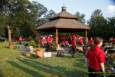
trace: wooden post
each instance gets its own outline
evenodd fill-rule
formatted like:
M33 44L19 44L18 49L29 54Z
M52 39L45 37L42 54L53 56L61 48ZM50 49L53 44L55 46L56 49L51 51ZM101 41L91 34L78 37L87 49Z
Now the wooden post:
M36 31L36 40L39 48L40 46L41 48L41 39L40 32L38 31Z
M13 48L12 45L11 33L11 30L9 26L7 26L8 32L8 36L9 48Z
M85 30L85 37L87 37L87 30Z
M87 28L85 31L85 44L86 46L88 41L87 32Z
M87 45L88 41L87 32L87 30L85 30L85 35L84 44L85 42L84 47L84 54L86 54L88 49Z
M58 45L58 29L56 29L56 48Z

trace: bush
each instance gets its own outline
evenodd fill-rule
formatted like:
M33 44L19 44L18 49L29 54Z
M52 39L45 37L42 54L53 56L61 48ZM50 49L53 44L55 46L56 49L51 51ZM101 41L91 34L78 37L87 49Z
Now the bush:
M29 42L29 46L30 45L34 47L39 47L39 46L36 41L32 40Z
M57 42L53 41L51 46L51 50L54 51L56 51L56 43Z

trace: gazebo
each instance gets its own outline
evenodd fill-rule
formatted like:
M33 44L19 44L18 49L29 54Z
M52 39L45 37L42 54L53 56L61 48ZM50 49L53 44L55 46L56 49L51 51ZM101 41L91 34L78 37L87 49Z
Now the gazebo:
M80 31L85 32L84 36L87 37L87 31L91 28L87 25L83 24L78 21L77 22L77 17L67 12L65 7L62 7L62 11L58 14L54 16L49 18L50 21L42 25L37 28L37 31L44 32L54 32L56 37L55 39L56 41L56 47L58 44L59 39L58 41L59 38L58 35L59 37L58 33L59 35L59 32L77 32L75 31L80 32L82 32Z

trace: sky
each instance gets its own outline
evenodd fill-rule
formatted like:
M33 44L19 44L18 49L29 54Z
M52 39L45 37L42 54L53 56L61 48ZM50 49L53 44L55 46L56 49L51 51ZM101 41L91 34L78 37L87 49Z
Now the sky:
M90 19L91 14L93 13L95 9L101 9L104 17L111 17L115 16L115 5L110 2L112 1L108 0L29 0L32 1L36 1L42 4L46 7L47 7L48 10L53 10L57 13L59 13L61 11L61 7L64 6L66 6L67 11L70 13L74 14L78 11L83 14L85 14L85 18L86 20Z

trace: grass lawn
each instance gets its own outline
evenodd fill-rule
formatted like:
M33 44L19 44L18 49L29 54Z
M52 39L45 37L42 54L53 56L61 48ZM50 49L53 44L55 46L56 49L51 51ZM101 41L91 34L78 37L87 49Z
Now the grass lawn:
M10 49L1 47L0 50L0 77L87 77L87 73L86 73L87 71L85 63L83 59L83 55L81 54L78 55L74 58L69 57L71 56L59 57L43 58L44 59L37 58L39 59L32 59L21 56L21 55L18 50Z

